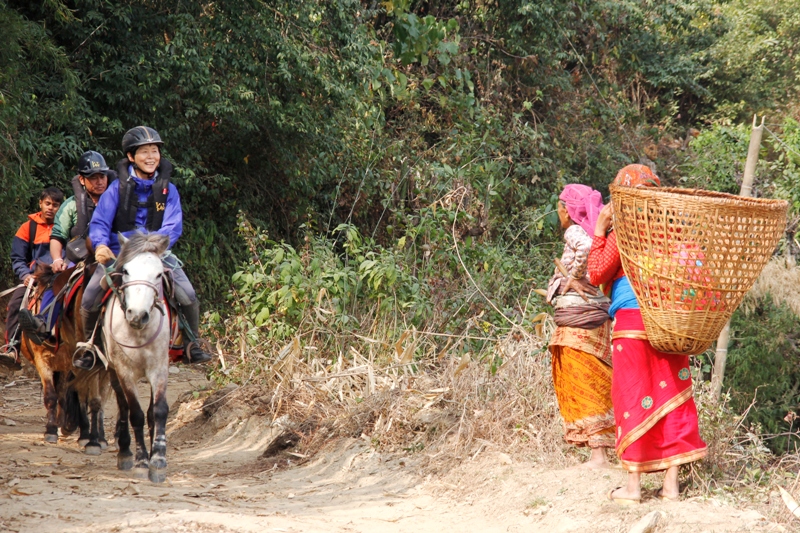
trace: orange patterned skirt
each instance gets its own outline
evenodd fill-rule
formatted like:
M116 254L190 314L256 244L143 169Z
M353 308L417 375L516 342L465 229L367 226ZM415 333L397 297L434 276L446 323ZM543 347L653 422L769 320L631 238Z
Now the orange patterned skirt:
M615 437L615 424L611 398L612 368L602 360L610 355L609 324L595 330L581 330L577 328L559 328L554 336L549 348L552 355L552 374L557 398L565 429L565 440L572 445L593 447L614 447ZM585 340L588 332L594 339L591 344L567 342L570 337L574 340L573 332ZM585 350L580 349L567 344L576 344ZM558 330L579 330L575 332Z

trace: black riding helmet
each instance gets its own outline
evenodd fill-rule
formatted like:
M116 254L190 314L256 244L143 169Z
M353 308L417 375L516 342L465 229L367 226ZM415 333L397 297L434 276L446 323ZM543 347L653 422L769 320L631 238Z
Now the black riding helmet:
M109 169L104 158L100 153L91 150L86 152L80 157L77 168L80 175L85 176L89 176L96 173L106 173Z
M145 126L138 126L127 131L123 137L122 144L122 149L125 154L132 152L135 152L138 147L151 144L154 144L160 147L164 144L158 132L152 128Z

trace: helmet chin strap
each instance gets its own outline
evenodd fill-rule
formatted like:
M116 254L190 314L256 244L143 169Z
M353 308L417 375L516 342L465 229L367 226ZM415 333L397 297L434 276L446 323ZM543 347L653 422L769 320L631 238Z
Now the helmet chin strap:
M152 180L155 174L155 172L151 173L147 173L143 171L137 166L137 169L142 172L142 174L146 175L148 180L149 179Z
M137 165L134 160L134 162L132 162L138 178L139 174L147 176L147 179L151 179L152 180L155 174L155 170L153 173L148 173L146 172Z

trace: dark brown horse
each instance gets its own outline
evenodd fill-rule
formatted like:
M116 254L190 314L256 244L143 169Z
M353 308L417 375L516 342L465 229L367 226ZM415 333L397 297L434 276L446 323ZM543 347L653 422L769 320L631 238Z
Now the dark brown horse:
M82 282L73 290L69 290L70 281L79 276L74 267L55 275L49 265L38 264L34 274L37 283L33 298L37 302L32 311L38 311L38 304L46 288L52 283L54 293L71 292L71 297L63 309L58 328L59 340L56 344L46 342L41 345L34 344L23 331L21 338L21 353L34 365L42 382L44 403L47 414L44 441L55 444L58 440L58 428L66 435L72 433L76 428L80 428L79 445L84 446L85 453L96 456L107 446L103 426L103 405L110 389L110 375L103 369L85 371L73 367L72 358L77 342L83 341L83 325L79 311L84 287Z

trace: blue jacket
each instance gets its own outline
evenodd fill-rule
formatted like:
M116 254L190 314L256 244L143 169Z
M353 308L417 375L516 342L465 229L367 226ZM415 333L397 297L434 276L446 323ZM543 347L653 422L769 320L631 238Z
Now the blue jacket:
M114 254L119 254L120 246L117 235L111 233L111 228L115 218L119 202L119 187L123 179L121 175L119 180L114 181L102 195L94 211L89 228L89 237L95 250L100 245L107 245ZM167 235L170 239L170 248L176 243L182 233L182 212L179 194L174 184L170 183L162 226L156 233ZM158 174L157 171L152 179L144 180L135 176L132 164L128 169L129 178L136 183L135 191L139 199L140 203L144 204L151 193L153 183ZM127 237L136 231L148 233L145 227L147 216L147 208L139 207L136 213L136 229L122 234Z
M33 272L33 268L37 260L48 264L52 262L49 249L50 238L53 224L46 223L40 212L28 216L28 221L21 225L12 240L11 257L13 269L20 281ZM30 220L34 220L36 224L36 233L33 239L29 238Z

